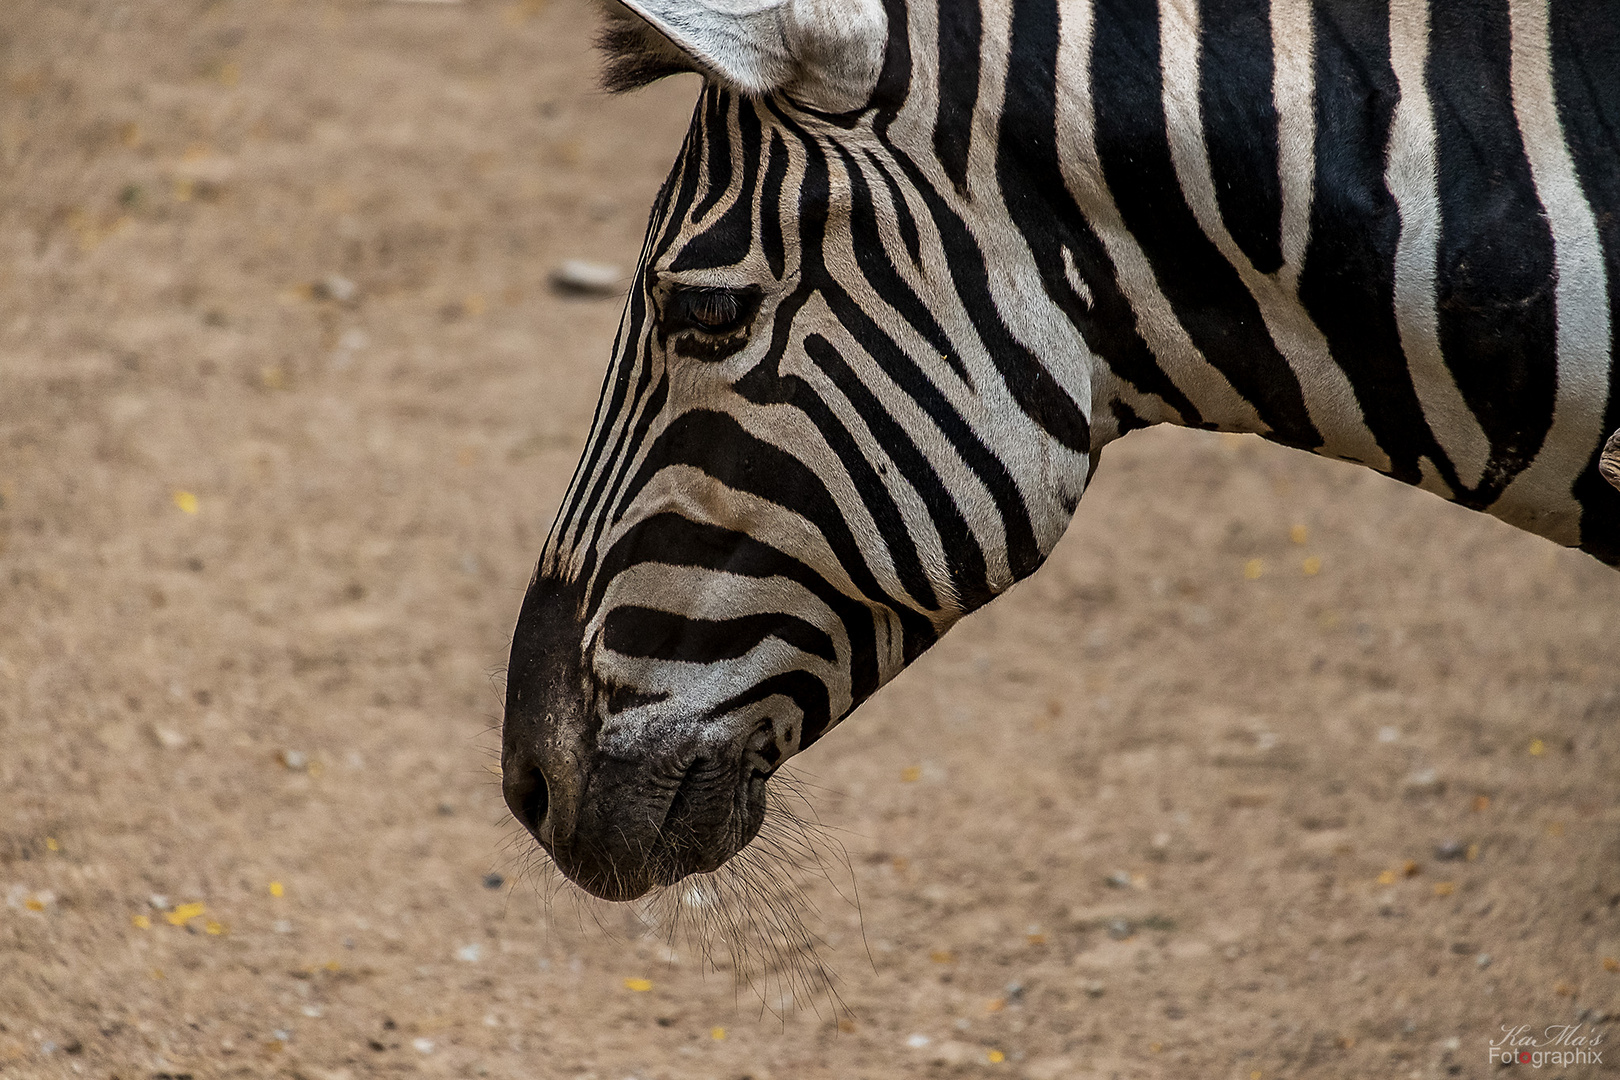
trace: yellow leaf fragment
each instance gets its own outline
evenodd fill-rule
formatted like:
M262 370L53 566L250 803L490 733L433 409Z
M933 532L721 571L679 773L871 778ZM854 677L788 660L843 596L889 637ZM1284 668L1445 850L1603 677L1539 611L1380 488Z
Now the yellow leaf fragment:
M211 936L219 936L225 933L225 927L220 922L213 920L209 920L205 926L205 933Z
M60 850L60 844L54 837L46 837L45 842L46 846L49 851L56 852Z
M930 958L933 963L940 964L951 964L955 962L956 958L954 954L947 950L936 950L930 953Z
M276 898L280 898L284 896L285 891L283 883L278 880L269 882L268 889L271 896Z
M921 778L922 771L919 766L908 766L901 771L901 781L907 783L912 783L917 781Z
M1612 973L1620 972L1620 959L1611 956L1603 958L1602 965L1605 970Z
M1392 885L1396 883L1397 875L1395 871L1391 870L1386 870L1381 873L1377 879L1378 884L1383 885Z
M646 992L651 990L653 985L651 981L643 978L628 978L623 981L624 987L633 992Z
M44 903L36 897L30 897L25 901L24 905L27 910L38 912L44 911L45 907Z
M1402 871L1403 875L1407 877L1412 877L1420 873L1422 868L1420 864L1414 860L1408 860L1403 864Z
M1543 740L1536 738L1531 741L1528 747L1529 754L1533 756L1543 756L1546 752L1546 746Z
M1265 569L1263 560L1259 558L1252 558L1247 561L1244 566L1243 573L1244 578L1251 581L1256 580L1263 576Z
M710 1037L715 1041L723 1041L726 1037L726 1028L717 1026L710 1029Z
M1434 894L1438 897L1450 896L1455 892L1456 886L1454 882L1437 882L1433 888Z
M1317 556L1311 556L1304 559L1302 565L1302 571L1305 576L1314 576L1320 573L1322 568L1322 559Z
M199 505L198 498L194 493L183 490L175 490L172 495L173 504L184 513L195 516L199 511Z
M992 1049L987 1052L987 1059L990 1064L999 1064L1005 1062L1005 1054L1000 1050Z
M151 928L151 920L146 914L136 914L131 916L131 922L134 927L141 930L146 930Z
M987 1001L985 1005L985 1011L988 1013L996 1013L1004 1010L1006 1006L1006 1002L1004 998L994 998Z
M189 921L202 915L206 912L206 905L201 902L190 902L192 903L181 904L167 914L166 919L172 926L183 926Z
M1290 540L1297 545L1305 545L1308 541L1309 535L1309 531L1307 526L1303 524L1294 524L1290 530Z

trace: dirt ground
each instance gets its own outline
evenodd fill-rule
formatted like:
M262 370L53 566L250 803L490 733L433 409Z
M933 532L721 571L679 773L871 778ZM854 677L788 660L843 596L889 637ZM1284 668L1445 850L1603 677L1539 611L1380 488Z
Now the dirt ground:
M546 275L567 257L629 264L696 91L685 79L617 100L594 91L593 16L580 0L419 2L8 0L0 11L0 1077L359 1079L395 1075L591 1080L937 1077L1483 1078L1504 1025L1593 1037L1620 1000L1620 573L1366 472L1236 437L1147 431L1111 448L1073 529L1043 572L968 622L798 763L809 800L848 860L803 881L840 1003L767 965L742 989L689 943L642 936L635 909L583 902L545 873L501 805L496 774L502 664L524 586L588 425L620 302L554 296ZM1549 1065L1535 1075L1594 1076L1598 1067Z

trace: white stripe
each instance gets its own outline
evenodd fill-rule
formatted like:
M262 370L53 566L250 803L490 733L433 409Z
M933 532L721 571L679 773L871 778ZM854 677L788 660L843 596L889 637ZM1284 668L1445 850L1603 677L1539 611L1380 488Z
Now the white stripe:
M1397 324L1409 374L1428 425L1466 488L1478 487L1490 457L1490 443L1460 391L1440 348L1436 304L1436 269L1441 215L1437 185L1436 131L1425 76L1430 28L1427 0L1392 0L1390 15L1391 62L1400 93L1392 124L1385 179L1400 212L1401 228L1394 262L1394 290Z
M1308 0L1274 0L1270 12L1273 54L1273 97L1278 115L1279 175L1282 202L1281 247L1283 262L1280 274L1289 297L1297 297L1297 284L1308 244L1315 173L1314 25Z
M1136 328L1170 380L1197 408L1203 421L1230 431L1269 432L1251 403L1235 390L1224 374L1206 361L1177 318L1172 306L1159 288L1150 261L1125 224L1106 184L1097 150L1090 61L1095 18L1090 0L1060 5L1061 28L1056 73L1058 155L1069 192L1106 249L1120 287L1136 317Z
M1202 119L1200 97L1199 13L1197 0L1166 0L1160 6L1163 94L1171 153L1180 187L1202 230L1236 272L1258 306L1269 335L1299 381L1310 418L1325 442L1319 453L1388 470L1390 462L1369 429L1348 378L1332 357L1325 338L1299 302L1294 288L1307 244L1314 163L1314 71L1311 61L1309 8L1306 0L1274 0L1272 13L1282 26L1273 33L1289 38L1277 79L1288 82L1287 92L1278 98L1286 272L1273 276L1258 271L1230 234L1219 209Z
M1603 440L1603 412L1607 398L1611 339L1605 263L1595 220L1570 158L1558 114L1552 79L1547 0L1509 0L1512 41L1511 85L1514 107L1536 190L1551 227L1556 268L1557 382L1554 421L1534 462L1510 483L1491 513L1567 545L1580 543L1580 508L1571 487Z

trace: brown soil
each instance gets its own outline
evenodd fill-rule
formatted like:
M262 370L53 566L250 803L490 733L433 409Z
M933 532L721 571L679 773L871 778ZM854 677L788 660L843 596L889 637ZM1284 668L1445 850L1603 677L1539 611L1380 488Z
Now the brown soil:
M964 626L799 763L814 807L849 853L830 886L806 878L841 1003L783 987L795 970L767 969L761 996L706 968L696 948L639 937L633 909L581 903L545 875L503 810L494 774L503 658L524 585L587 428L620 304L553 296L545 275L562 258L633 261L650 200L682 136L695 85L681 79L620 100L593 91L592 16L579 2L12 1L0 6L0 1065L3 1077L368 1077L401 1073L508 1078L1185 1077L1482 1077L1501 1024L1544 1026L1620 1010L1619 574L1377 476L1241 438L1150 431L1112 448L1072 532L1042 573Z

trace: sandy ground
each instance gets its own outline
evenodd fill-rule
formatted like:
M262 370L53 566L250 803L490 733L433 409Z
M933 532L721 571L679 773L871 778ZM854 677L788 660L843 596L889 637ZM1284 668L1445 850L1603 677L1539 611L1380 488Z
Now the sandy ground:
M1599 1025L1620 996L1620 574L1371 474L1240 438L1148 431L1111 449L1073 530L1043 572L961 628L799 763L838 886L803 877L840 1005L764 959L742 989L690 944L642 936L634 909L582 903L539 867L501 805L495 771L502 663L523 587L586 430L620 303L553 296L546 273L563 258L633 261L650 200L681 138L695 85L681 79L620 100L593 90L592 17L580 3L10 0L0 11L0 1077L570 1078L1125 1077L1484 1077L1501 1026Z

